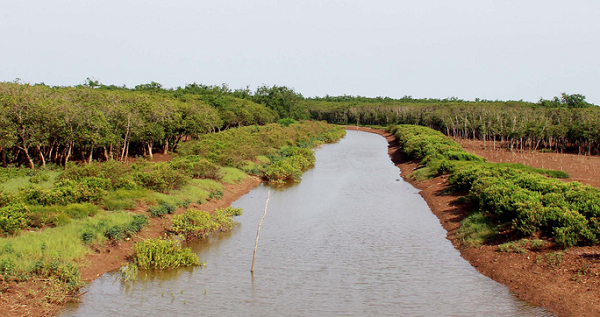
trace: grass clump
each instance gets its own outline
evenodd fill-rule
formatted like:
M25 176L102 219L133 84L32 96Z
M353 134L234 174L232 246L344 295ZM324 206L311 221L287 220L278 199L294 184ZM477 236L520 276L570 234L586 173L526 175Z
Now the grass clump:
M182 235L186 237L186 239L201 238L208 233L221 230L230 230L234 225L233 216L241 215L241 209L229 207L225 209L218 209L212 214L199 210L192 209L181 215L175 215L172 220L172 225L170 229L170 232L177 235Z
M461 226L457 231L457 235L465 247L475 247L480 246L492 239L497 235L498 229L497 231L498 226L493 223L486 215L480 212L474 212L461 222Z
M104 197L101 203L103 207L107 210L113 211L126 210L132 210L136 208L138 202L154 202L155 200L152 196L153 193L149 190L141 188L137 188L135 189L118 189L109 193L108 195Z
M151 206L148 210L148 211L152 217L162 217L167 214L171 214L175 212L177 207L175 205L168 203L163 202L159 205L155 206Z
M249 176L246 173L239 169L231 167L223 167L218 172L220 180L225 183L232 184L237 184L241 182Z
M502 244L497 247L500 252L515 253L525 253L531 250L535 251L540 250L544 247L545 243L543 240L536 239L534 240L524 239L520 239L520 240L508 242Z
M134 260L134 264L141 269L155 269L166 270L181 267L196 266L201 265L197 254L193 253L190 248L183 248L180 241L176 239L148 239L141 242L136 243L135 248L136 253Z

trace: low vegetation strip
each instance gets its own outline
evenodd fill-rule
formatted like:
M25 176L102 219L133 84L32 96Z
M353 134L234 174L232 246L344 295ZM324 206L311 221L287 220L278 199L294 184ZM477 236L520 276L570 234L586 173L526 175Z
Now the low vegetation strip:
M478 209L477 213L466 219L469 228L481 228L475 231L489 230L492 223L496 224L496 230L511 230L520 237L540 236L549 238L559 245L565 247L577 245L594 245L600 242L600 190L577 182L566 183L552 177L569 177L564 172L536 169L518 164L498 164L488 163L476 156L465 152L457 143L438 132L428 128L408 125L393 126L391 131L399 141L401 150L413 159L420 160L422 167L416 174L424 177L451 174L448 181L457 190L468 190L467 199L475 203Z

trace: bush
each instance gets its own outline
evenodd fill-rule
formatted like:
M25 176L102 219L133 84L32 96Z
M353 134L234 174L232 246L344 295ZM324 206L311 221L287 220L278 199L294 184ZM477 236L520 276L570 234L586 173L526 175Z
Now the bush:
M22 190L22 194L30 204L47 206L50 205L66 205L74 203L95 202L99 201L107 194L107 190L110 186L110 181L96 177L84 177L80 181L64 180L57 182L54 188L48 189L44 189L34 186L30 186Z
M29 220L29 212L23 204L19 202L15 202L5 205L4 207L0 207L0 231L6 234L13 234L26 227Z
M126 237L130 237L141 230L148 222L148 217L141 215L134 215L130 222L122 225L114 225L109 227L104 230L104 236L109 239L115 241L123 239ZM85 242L84 236L82 234L82 239Z
M219 166L198 155L189 155L191 156L180 157L173 159L170 163L173 168L180 171L193 178L204 178L219 179Z
M200 265L198 256L192 252L190 248L182 248L180 240L149 239L136 243L135 247L136 253L134 262L140 269L159 269L163 270L176 268L179 267L196 266Z
M189 182L189 177L180 171L174 169L167 163L160 162L162 163L151 163L136 167L137 171L133 174L137 183L146 188L164 193L168 191L168 190L177 189Z
M31 177L29 180L30 183L38 184L46 181L50 180L50 176L46 174L38 174L36 175Z
M174 205L169 203L163 202L161 204L157 206L153 206L148 209L148 211L152 217L162 217L167 214L171 214L175 212L177 207Z
M70 163L60 177L60 180L67 180L80 181L86 178L91 177L100 178L106 180L110 183L110 187L117 189L119 188L130 189L137 187L131 175L131 169L127 164L117 161L113 160L101 163L95 162L91 164L87 164L79 165Z
M32 271L39 276L50 278L55 278L64 283L66 287L68 292L73 292L80 288L83 284L81 281L80 274L79 270L73 265L69 263L65 263L57 259L49 261L43 261L41 260L36 263Z
M299 122L294 119L290 118L283 118L278 121L278 124L283 127L288 127L292 124L296 124Z
M242 209L229 207L225 209L217 209L212 215L206 212L199 210L190 210L181 215L175 215L172 220L172 225L170 229L172 233L184 235L188 239L196 237L202 237L207 234L214 231L231 229L234 225L233 216L241 215Z

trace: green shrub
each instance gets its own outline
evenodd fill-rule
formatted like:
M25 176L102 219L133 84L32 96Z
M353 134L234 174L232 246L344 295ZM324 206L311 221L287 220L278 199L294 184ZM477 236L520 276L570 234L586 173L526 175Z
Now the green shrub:
M28 203L36 205L65 205L75 203L92 202L96 202L102 199L107 193L107 189L111 186L108 180L95 177L87 177L77 181L67 180L67 179L57 182L54 188L48 189L43 189L32 185L22 190L22 194Z
M59 178L61 180L67 180L80 181L89 177L100 178L106 180L110 183L110 187L117 189L121 188L128 189L132 189L137 186L132 176L130 167L125 163L113 160L101 163L95 162L91 164L69 164L66 169Z
M18 202L14 202L6 205L4 207L0 207L0 232L7 234L13 234L17 232L21 229L25 228L29 220L29 211L22 203Z
M214 231L231 229L234 224L232 217L239 215L243 212L239 209L229 207L225 209L217 209L212 215L206 212L199 210L190 210L181 215L175 215L172 220L172 224L170 231L175 234L180 234L189 239L196 237L202 237L207 234Z
M474 212L461 222L461 226L457 231L457 237L462 240L463 245L470 247L480 246L497 235L498 230L498 226L493 223L486 215L480 212Z
M175 212L177 207L175 205L164 202L157 206L151 206L148 210L148 211L152 217L162 217L167 214L171 214Z
M278 121L278 124L282 126L283 127L288 127L293 124L297 124L299 122L294 119L290 118L283 118Z
M220 180L225 183L232 184L237 184L244 180L244 179L248 178L248 175L242 171L236 168L228 167L224 167L219 170L218 176L219 175Z
M110 240L117 241L125 238L126 237L130 237L141 230L148 222L148 217L141 215L134 215L130 222L120 225L114 225L109 227L104 230L104 236ZM82 241L84 238L82 234Z
M179 267L196 266L200 265L198 256L192 252L190 248L182 248L180 241L175 239L170 240L156 239L150 239L136 243L135 247L136 253L134 262L140 269L159 269L163 270L176 268Z
M39 260L31 271L39 276L50 278L55 278L64 283L66 287L68 292L73 292L80 288L83 284L81 280L80 273L78 269L72 264L63 262L63 261L56 259L48 261Z
M38 174L36 175L31 177L29 180L30 183L38 184L46 181L50 180L50 176L46 174Z
M149 189L161 192L166 192L173 189L177 189L189 182L189 177L180 171L174 169L167 163L162 162L160 163L149 163L141 166L137 166L134 175L136 182L142 186Z
M220 199L222 198L224 194L222 190L221 189L217 189L215 190L211 190L208 196L209 201L210 200L214 198L215 199Z
M219 166L198 155L192 155L188 156L178 157L169 162L174 169L181 171L185 174L193 178L204 178L219 179Z

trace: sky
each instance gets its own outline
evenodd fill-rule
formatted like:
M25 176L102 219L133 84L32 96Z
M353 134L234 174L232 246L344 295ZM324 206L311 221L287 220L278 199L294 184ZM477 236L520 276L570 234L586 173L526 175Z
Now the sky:
M215 1L193 0L0 0L0 81L43 82L49 85L82 85L88 77L105 84L125 85L129 87L154 81L166 87L184 86L193 82L211 85L227 84L232 88L280 85L292 88L305 96L348 95L429 98L446 98L537 101L541 98L550 99L563 93L586 95L587 101L600 105L600 0L411 0L219 0Z

